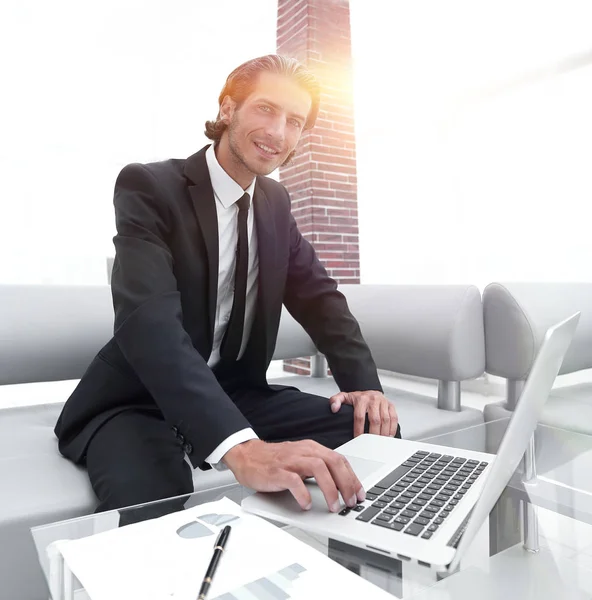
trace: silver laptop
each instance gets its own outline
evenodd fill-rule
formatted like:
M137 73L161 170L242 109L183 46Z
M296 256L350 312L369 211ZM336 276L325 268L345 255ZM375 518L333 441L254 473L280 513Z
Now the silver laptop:
M493 507L522 458L575 332L581 313L577 313L548 330L524 387L520 400L508 426L497 455L366 434L359 436L336 450L347 457L367 492L367 499L352 510L344 506L340 513L329 513L321 489L312 480L307 482L313 501L310 511L302 511L290 493L257 493L243 500L242 507L249 512L385 555L418 561L439 571L453 571Z

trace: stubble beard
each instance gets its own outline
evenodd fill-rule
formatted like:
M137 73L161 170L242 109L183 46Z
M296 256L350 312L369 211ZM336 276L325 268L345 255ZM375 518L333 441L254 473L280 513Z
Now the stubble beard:
M236 121L237 117L234 115L228 127L229 150L236 165L240 168L244 168L250 173L255 176L266 176L273 172L278 167L268 168L264 168L260 171L252 171L239 147L236 137L237 122ZM279 166L287 166L293 159L297 150L292 150L285 159Z

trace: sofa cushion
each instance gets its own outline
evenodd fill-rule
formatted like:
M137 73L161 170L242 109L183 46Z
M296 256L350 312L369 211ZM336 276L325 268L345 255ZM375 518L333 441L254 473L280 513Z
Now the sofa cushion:
M384 395L395 404L399 418L402 436L406 439L411 440L424 439L460 429L483 423L483 416L480 410L465 407L459 412L437 409L437 399L394 388L384 387ZM339 391L332 377L318 378L297 375L269 379L270 384L293 386L305 392L319 395L328 398Z

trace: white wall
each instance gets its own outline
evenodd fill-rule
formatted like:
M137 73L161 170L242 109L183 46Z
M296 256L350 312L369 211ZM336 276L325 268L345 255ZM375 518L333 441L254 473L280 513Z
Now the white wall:
M480 3L469 0L351 0L358 146L362 276L363 282L472 282L482 286L493 279L591 279L592 259L588 210L592 196L592 40L589 34L592 4L586 0L501 0ZM106 282L105 256L113 254L112 186L119 169L128 162L187 156L204 145L203 122L216 115L216 98L228 72L245 59L275 50L277 0L105 0L93 3L76 0L4 0L0 5L0 52L3 59L0 75L0 282Z
M113 187L118 171L127 163L188 156L208 142L203 135L204 121L216 116L218 95L228 73L246 59L275 51L277 0L256 0L255 4L236 0L103 0L93 3L76 0L4 0L0 5L0 54L2 58L0 112L0 282L106 283L105 257L113 254L114 220L112 202Z
M544 1L500 0L491 3L462 0L408 2L404 0L351 0L359 177L362 279L366 283L432 283L465 282L483 286L493 280L592 280L592 226L590 211L592 196L592 54L592 4L587 1L561 0Z

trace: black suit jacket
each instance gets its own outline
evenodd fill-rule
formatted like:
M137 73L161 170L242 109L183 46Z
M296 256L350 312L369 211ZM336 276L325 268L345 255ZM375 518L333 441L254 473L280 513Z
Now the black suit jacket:
M55 429L61 453L79 463L92 436L99 426L116 413L135 407L159 410L169 425L177 429L192 447L189 457L194 467L201 466L204 460L225 438L250 424L234 404L207 363L212 348L217 291L219 247L215 201L205 157L206 147L187 159L126 166L117 178L114 196L117 234L114 239L116 253L111 280L115 313L114 336L98 353L65 405ZM283 302L326 357L336 382L342 391L381 389L374 361L345 299L316 256L314 249L301 235L290 211L290 197L282 185L265 177L257 177L253 203L259 250L259 290L253 329L244 355L231 369L246 385L267 386L266 371L273 355Z

